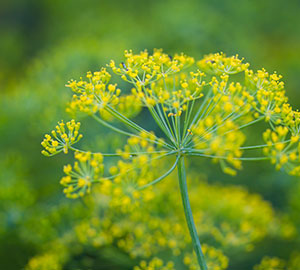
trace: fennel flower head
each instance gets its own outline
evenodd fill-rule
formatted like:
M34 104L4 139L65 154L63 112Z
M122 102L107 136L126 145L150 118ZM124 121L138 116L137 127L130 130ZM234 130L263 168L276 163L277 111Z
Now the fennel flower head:
M60 121L55 130L46 135L42 143L44 155L51 156L61 152L67 153L69 149L75 152L75 163L64 167L65 176L61 181L67 196L73 198L89 193L94 183L101 183L107 186L123 181L131 174L132 181L128 195L129 200L139 196L139 191L161 180L175 169L181 157L190 155L211 159L220 165L224 173L235 175L238 170L242 169L242 161L270 160L278 169L283 169L292 175L300 175L299 112L292 109L285 94L284 84L281 80L281 76L275 73L271 74L263 69L256 71L249 69L249 64L236 56L227 57L224 53L211 54L198 61L184 54L169 55L160 50L155 50L151 55L145 50L138 54L126 50L123 62L117 64L112 60L106 67L94 72L88 72L85 78L69 81L67 85L74 93L66 111L74 115L79 112L89 115L101 124L123 135L128 136L128 144L112 153L96 153L75 148L73 144L80 140L82 136L79 132L80 124L72 120L66 123ZM143 107L147 108L157 126L157 135L148 129L149 123L138 124L135 117L142 111ZM162 175L148 174L162 158L174 156L173 165ZM247 129L256 124L266 128L254 142L247 140ZM116 156L120 159L115 165L104 171L103 159L108 156ZM117 82L124 86L125 91L118 87Z

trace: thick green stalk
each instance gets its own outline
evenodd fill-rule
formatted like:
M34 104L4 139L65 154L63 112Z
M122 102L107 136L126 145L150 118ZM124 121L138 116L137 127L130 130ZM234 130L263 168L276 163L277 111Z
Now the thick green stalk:
M201 247L194 221L190 204L189 199L187 185L186 179L186 175L184 162L184 158L182 155L177 165L178 169L178 175L181 194L185 215L189 231L191 236L194 249L201 270L207 270L207 266L205 260Z

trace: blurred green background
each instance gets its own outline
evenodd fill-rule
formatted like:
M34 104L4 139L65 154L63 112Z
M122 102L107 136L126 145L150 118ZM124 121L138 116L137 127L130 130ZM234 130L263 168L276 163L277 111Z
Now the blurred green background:
M54 218L49 214L65 207L75 208L74 203L64 199L58 182L62 175L61 168L72 157L64 156L48 159L42 156L40 144L44 133L49 132L58 120L70 118L64 111L71 94L63 85L71 78L78 78L89 70L94 71L105 65L111 59L121 59L124 49L132 49L136 52L145 49L162 48L169 53L182 52L198 58L208 53L222 51L229 55L238 54L250 62L253 69L266 68L269 72L276 71L283 76L290 101L295 108L300 107L300 19L300 0L283 1L279 0L226 1L208 0L154 0L150 1L94 0L87 1L55 0L15 0L0 2L0 183L0 269L15 270L23 269L30 258L36 255L47 242L71 226L73 221L81 218L81 214L70 211L63 212L62 218ZM250 192L255 192L271 203L274 209L300 230L300 181L279 172L274 172L273 168L266 163L250 164L235 178L225 176L211 164L204 165L208 168L204 173L209 182L216 182L226 185L232 184L242 186ZM299 240L266 239L251 253L230 259L230 269L249 269L265 255L287 257L295 250L300 250ZM68 269L101 269L99 268L85 268L78 257L69 260ZM117 137L108 142L99 141L97 148L115 146L119 141ZM102 269L131 269L121 266L105 267L105 262L110 259L104 258ZM196 169L199 163L191 161L190 167ZM103 131L99 128L95 130L100 138Z

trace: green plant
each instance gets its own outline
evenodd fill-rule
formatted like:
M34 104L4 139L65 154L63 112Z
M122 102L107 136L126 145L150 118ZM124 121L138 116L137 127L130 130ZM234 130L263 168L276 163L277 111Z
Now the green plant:
M79 112L87 114L106 127L129 137L128 143L123 150L118 150L114 153L96 153L77 149L73 145L83 137L79 132L80 124L73 120L65 124L61 121L51 135L46 135L41 145L46 149L41 152L48 157L61 152L67 153L69 149L75 152L75 166L67 165L63 168L66 175L61 181L66 195L71 198L77 198L91 192L92 185L99 183L104 194L115 184L121 184L121 188L114 188L115 204L119 204L125 213L142 198L156 196L148 188L162 180L177 168L181 196L187 223L197 260L201 270L207 269L191 209L187 187L185 167L185 158L189 156L207 157L219 163L224 173L235 175L242 167L242 161L251 161L270 160L279 169L283 168L292 175L300 175L299 154L300 149L299 138L299 113L293 110L287 102L283 83L280 76L275 73L270 75L264 69L254 72L248 68L249 64L245 63L236 56L228 57L223 54L211 54L196 62L196 69L194 59L183 54L172 57L156 49L152 56L146 51L134 55L131 51L125 51L125 61L118 65L112 60L108 66L113 70L111 75L105 68L93 73L87 72L87 80L71 81L66 85L75 93L66 111L75 115ZM246 128L263 121L269 127L263 134L264 143L244 146L247 138ZM133 119L141 110L146 107L160 130L160 135L155 134ZM156 178L155 168L159 159L176 157L170 169ZM124 81L134 87L129 91L121 91L115 83L110 83L113 76ZM112 166L107 170L104 165L105 157L121 157L116 166ZM122 129L111 122L116 120L126 126L127 130Z

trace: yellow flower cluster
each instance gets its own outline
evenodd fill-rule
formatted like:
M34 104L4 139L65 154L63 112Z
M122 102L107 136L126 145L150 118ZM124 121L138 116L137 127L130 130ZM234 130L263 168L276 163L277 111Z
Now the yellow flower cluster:
M168 262L166 265L161 259L154 257L156 258L151 259L148 263L145 261L141 261L139 266L136 266L132 269L135 270L175 270L173 262Z
M90 152L85 153L75 152L75 158L76 160L73 167L69 164L64 166L64 172L66 175L61 179L60 183L65 187L64 192L68 198L77 198L86 194L86 193L90 193L91 185L96 182L99 182L103 173L104 168L103 163L103 156L99 153L95 154L91 154Z
M78 81L70 81L66 86L72 89L75 93L71 102L67 110L69 112L74 112L78 110L85 113L92 114L98 111L103 111L107 105L114 105L118 104L119 100L118 96L120 95L121 91L117 86L117 84L109 84L111 76L104 67L100 70L93 73L88 72L86 76L87 80L82 80Z
M287 122L286 116L291 113L291 109L287 103L287 97L285 96L284 83L279 80L283 77L275 73L271 75L263 69L259 70L255 73L251 70L246 70L245 74L246 86L253 98L251 104L256 111L261 115L265 117L266 121L270 121L275 124L279 124Z
M35 257L30 260L26 268L26 270L47 270L51 269L56 270L61 270L62 268L57 255L55 254L50 254L46 253Z
M107 111L107 107L109 106L118 110L122 114L131 117L135 116L141 109L141 104L137 98L133 95L124 95L120 96L121 90L117 88L117 84L109 84L112 75L108 73L104 67L101 70L93 73L88 72L86 76L87 80L80 79L78 82L73 80L69 82L66 86L72 89L75 93L67 108L67 112L68 112L75 116L77 111L91 115L99 112L102 117L107 120L113 119L109 112Z
M254 268L254 270L286 270L286 263L282 260L278 258L274 257L264 257L259 265L256 265Z
M266 256L261 260L260 264L254 266L254 270L297 270L299 269L300 257L300 253L298 252L293 252L289 259L286 261L282 259L275 257L270 257Z
M63 121L59 122L57 126L56 125L56 130L51 131L51 135L47 134L46 134L44 139L41 144L41 145L46 149L42 151L42 154L46 156L51 156L63 151L64 153L68 153L68 150L70 147L81 139L83 135L79 133L80 124L78 121L76 124L75 120L71 120L65 124Z
M269 129L264 132L263 136L266 143L266 147L264 148L264 152L266 155L271 157L271 162L276 165L276 169L280 169L280 168L284 167L287 172L292 175L300 175L300 167L299 163L300 159L300 153L299 155L300 150L299 135L292 135L289 130L286 126L277 126L273 132Z
M117 69L115 62L111 61L110 66L114 72L127 82L131 83L136 87L131 91L136 98L136 100L148 107L152 107L156 104L162 104L164 112L169 110L171 114L182 113L183 108L182 105L187 101L201 97L200 91L201 85L197 85L195 80L189 83L181 77L174 75L194 63L194 59L183 54L174 56L173 58L159 50L154 50L153 55L149 55L147 51L144 51L136 55L131 52L133 51L125 51L125 55L126 61L121 63ZM166 88L166 84L171 85L173 90L169 91ZM172 112L171 108L172 108L176 111Z
M62 270L64 262L67 260L68 256L67 250L61 238L60 240L56 240L51 243L48 247L48 251L45 252L30 259L25 269L26 270Z
M249 63L243 63L243 59L239 59L238 56L239 55L228 57L223 53L217 53L213 54L210 54L206 56L201 60L197 62L198 67L202 70L206 72L214 75L231 74L235 74L241 72L245 70L249 67Z
M194 63L194 59L183 54L177 54L173 57L169 56L169 55L162 52L162 50L154 50L153 55L150 55L146 50L141 52L140 54L135 54L131 51L125 51L125 62L122 62L118 68L113 60L112 60L109 65L112 68L113 72L121 76L122 79L128 82L136 84L138 87L145 86L163 77L165 78L193 64Z

